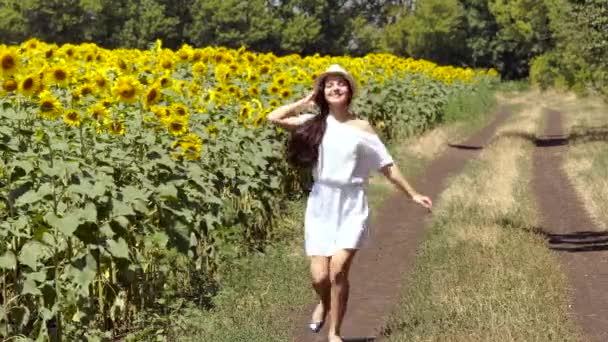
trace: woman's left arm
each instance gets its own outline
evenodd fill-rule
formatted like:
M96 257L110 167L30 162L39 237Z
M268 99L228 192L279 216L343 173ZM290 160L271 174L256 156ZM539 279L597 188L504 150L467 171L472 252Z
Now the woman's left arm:
M432 210L432 203L431 199L426 196L420 194L415 191L411 185L407 182L398 168L394 163L382 167L381 171L385 177L400 190L410 197L413 201L421 205L429 210Z
M409 183L405 179L399 169L395 164L386 149L369 123L364 120L358 120L354 123L362 130L373 135L377 139L372 139L371 145L374 146L371 148L374 161L372 164L379 169L390 182L407 195L415 202L432 211L432 200L428 197L417 193Z

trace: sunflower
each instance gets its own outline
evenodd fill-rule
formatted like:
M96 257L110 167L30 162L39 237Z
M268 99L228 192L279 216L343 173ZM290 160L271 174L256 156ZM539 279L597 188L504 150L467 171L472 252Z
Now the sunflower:
M145 108L149 108L153 105L159 102L162 96L160 89L160 86L157 84L153 84L153 85L149 87L145 94L144 99L144 106Z
M239 88L234 85L229 85L227 90L233 97L240 98L242 97L242 93Z
M57 46L53 45L52 44L45 52L45 56L47 59L51 59L55 54L57 50Z
M170 134L177 136L183 135L187 131L188 127L188 122L184 119L179 117L173 116L168 120L167 124L167 128Z
M77 90L76 90L79 96L95 95L95 89L91 84L85 83L77 88Z
M255 73L252 72L251 74L250 72L247 78L247 81L250 83L258 83L260 82L260 78L259 74Z
M166 75L165 75L161 77L160 77L158 81L158 82L162 88L164 88L168 87L172 84L172 80L170 76Z
M99 102L89 107L88 111L90 116L94 121L98 122L102 122L109 116L109 112L102 102Z
M171 105L171 112L176 116L184 119L188 118L189 114L188 108L183 104L179 103L176 102Z
M269 101L269 107L272 108L277 108L280 104L278 100L274 99L273 99Z
M258 87L254 85L253 85L249 87L248 90L249 95L253 97L259 97L260 95L260 91Z
M249 103L247 103L242 106L239 112L239 116L238 116L241 121L245 121L251 118L253 111L253 109Z
M129 76L122 76L117 80L112 89L113 94L120 100L124 102L132 103L136 102L139 94L141 90L141 85L139 81L133 77Z
M48 91L45 91L40 94L39 105L39 112L42 117L46 119L55 120L60 116L63 109L60 102Z
M285 99L289 98L292 94L292 90L289 88L285 88L281 90L280 93L281 98Z
M211 136L214 137L215 137L219 131L219 130L216 125L211 125L206 128L207 133Z
M126 73L127 72L129 71L129 64L126 62L121 58L117 58L114 62L117 67L122 71Z
M96 72L93 78L95 84L99 90L103 90L106 89L109 83L108 79L101 73L100 72Z
M203 54L201 50L199 49L194 49L192 52L191 59L193 62L197 62L201 60L203 56Z
M41 46L41 42L38 39L34 38L30 38L30 39L23 43L22 46L23 47L26 49L31 50L36 50Z
M107 124L107 128L110 133L114 135L124 135L126 130L126 128L124 122L114 119L116 120L112 120Z
M150 110L155 116L159 122L166 123L168 122L171 116L171 112L170 108L158 106L151 106Z
M192 49L192 48L186 45L185 45L179 50L178 50L176 54L180 61L185 62L189 61L191 57Z
M188 159L195 160L200 158L200 154L202 147L202 142L200 138L196 134L190 133L182 138L176 141L172 144L172 148L174 149L179 146L182 151L182 155Z
M2 74L7 75L12 75L18 70L19 66L19 59L17 54L14 49L5 49L4 51L0 50L0 70Z
M272 69L270 65L268 64L264 64L260 67L259 72L260 70L260 74L266 74L270 73Z
M258 127L262 125L265 121L265 116L262 114L261 114L256 117L257 118L253 121L253 125L256 127Z
M30 74L22 79L20 82L19 87L19 92L24 95L27 96L31 96L36 92L39 90L39 75L35 74Z
M289 85L289 81L285 76L281 75L275 77L273 83L278 85L282 87L285 87Z
M174 69L175 65L174 59L166 55L162 55L164 56L161 56L159 61L158 66L166 71L171 71Z
M253 64L251 63L255 62L255 58L254 54L250 52L247 52L243 54L242 58L248 62L248 63Z
M193 64L192 69L193 74L201 75L202 74L206 73L207 69L207 67L205 63L201 62L196 62L198 63Z
M78 111L77 111L73 109L68 109L70 110L65 111L63 115L63 119L65 123L71 126L75 127L79 127L81 123L81 117Z
M50 78L50 82L57 85L64 87L67 86L68 82L69 82L70 74L68 70L65 66L59 65L53 67L49 70L48 75Z
M9 79L4 79L2 82L2 91L8 93L14 92L18 87L18 83L15 79L11 78L7 78Z
M63 54L69 59L76 57L76 50L74 45L72 44L64 44L60 49Z
M269 94L274 95L278 95L281 89L281 87L276 84L271 84L267 89Z

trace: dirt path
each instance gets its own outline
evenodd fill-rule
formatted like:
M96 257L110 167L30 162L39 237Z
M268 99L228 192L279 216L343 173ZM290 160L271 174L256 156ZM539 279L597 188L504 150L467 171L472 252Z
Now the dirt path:
M424 209L413 204L399 194L393 194L385 200L383 207L376 213L371 230L371 245L358 253L351 270L351 294L348 306L348 311L342 330L345 341L374 341L379 335L388 316L399 299L405 276L410 273L414 265L416 250L424 231L424 223L428 216ZM483 146L489 142L497 128L511 113L501 109L492 123L461 144L454 145L428 166L418 179L412 182L416 189L434 199L444 190L446 180L461 171L468 160L476 157ZM297 313L297 322L302 323L294 330L294 341L300 342L315 341L326 341L327 332L326 327L318 334L311 333L307 327L314 304Z
M547 236L550 247L558 252L565 271L569 278L572 289L572 304L570 313L582 329L584 333L583 341L608 341L608 251L608 233L600 232L586 212L562 168L562 158L567 152L568 137L563 134L560 112L550 111L544 133L537 139L534 160L534 173L532 182L542 216L541 221L542 228Z

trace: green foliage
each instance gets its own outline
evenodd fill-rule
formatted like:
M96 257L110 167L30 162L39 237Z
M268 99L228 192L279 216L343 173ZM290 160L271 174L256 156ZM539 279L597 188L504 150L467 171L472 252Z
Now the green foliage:
M109 7L104 10L108 11L112 10L112 22L118 24L119 29L114 32L108 41L111 46L121 46L139 48L147 48L150 43L157 39L160 39L171 42L178 38L180 32L176 31L176 26L181 22L179 18L166 16L166 5L160 3L156 0L137 0L127 2L126 6L122 8L115 8Z
M496 101L494 94L494 88L492 85L485 83L481 83L469 92L454 92L448 97L443 110L444 114L442 118L443 122L471 122L479 118L483 117L483 113L487 113L487 108L492 108Z
M606 40L606 32L608 32L608 4L604 1L589 0L581 1L560 0L555 2L548 2L550 21L552 33L557 43L555 48L547 58L559 61L559 65L548 72L548 85L552 85L551 81L562 83L580 92L584 92L588 89L599 93L608 98L608 62L605 57L608 53L608 40Z
M188 36L194 44L198 46L216 45L237 48L243 45L248 47L255 46L262 50L268 50L267 42L272 39L277 31L278 20L274 18L264 0L241 1L237 0L195 0L191 8L192 24L187 28Z
M464 11L458 0L424 0L419 2L418 7L415 11L408 37L408 52L413 56L419 57L435 61L441 64L447 64L451 61L461 59L465 47L463 43L464 37L463 25Z

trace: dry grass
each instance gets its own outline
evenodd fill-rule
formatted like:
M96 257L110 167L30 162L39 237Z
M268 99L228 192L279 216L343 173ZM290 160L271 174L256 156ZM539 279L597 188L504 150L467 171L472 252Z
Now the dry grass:
M577 101L560 105L560 109L566 117L565 128L571 135L571 142L563 166L566 173L588 213L601 230L608 230L608 171L608 106L600 99L586 99Z
M534 134L539 123L543 102L538 100L538 94L528 93L519 97L502 99L510 104L519 104L522 110L498 130L497 137L462 174L454 178L439 200L433 224L419 253L415 272L387 330L389 341L576 341L575 329L566 316L565 278L554 255L547 250L543 238L534 232L537 221L537 214L529 187L533 142L528 138Z

